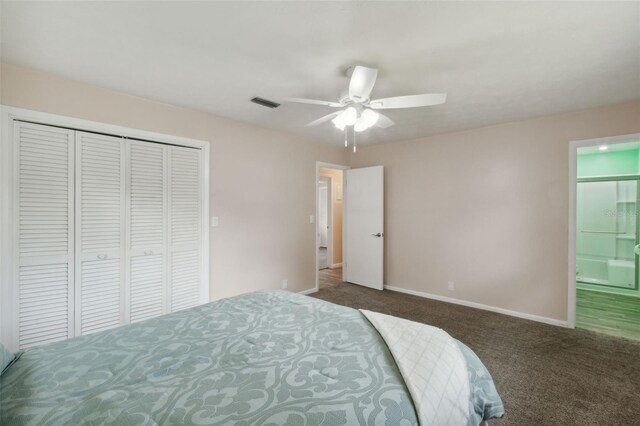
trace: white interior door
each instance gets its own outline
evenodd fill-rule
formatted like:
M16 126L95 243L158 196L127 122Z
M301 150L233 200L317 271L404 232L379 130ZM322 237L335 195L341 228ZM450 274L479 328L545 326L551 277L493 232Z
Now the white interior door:
M344 271L344 277L345 281L381 290L383 289L384 233L384 178L383 165L363 168L346 170L345 195L345 240L344 244L345 250L344 256L346 263Z

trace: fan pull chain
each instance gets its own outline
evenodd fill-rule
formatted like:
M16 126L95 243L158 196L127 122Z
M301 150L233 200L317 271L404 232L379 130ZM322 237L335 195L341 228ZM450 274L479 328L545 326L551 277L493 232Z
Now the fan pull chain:
M356 137L355 126L353 126L353 151L355 154L356 150Z
M344 145L346 149L348 146L348 129L345 125L344 136Z

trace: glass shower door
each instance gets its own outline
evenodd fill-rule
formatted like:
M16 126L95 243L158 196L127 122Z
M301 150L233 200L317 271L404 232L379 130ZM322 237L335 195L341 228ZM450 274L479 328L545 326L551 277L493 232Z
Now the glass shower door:
M637 287L637 257L634 252L638 239L637 213L638 185L636 180L585 180L579 180L577 187L576 246L576 278L578 282L614 287L632 289Z

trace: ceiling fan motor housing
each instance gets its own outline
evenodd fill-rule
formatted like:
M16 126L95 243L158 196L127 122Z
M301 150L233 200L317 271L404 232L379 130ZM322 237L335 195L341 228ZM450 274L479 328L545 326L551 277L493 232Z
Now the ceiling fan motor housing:
M351 77L355 68L355 66L353 65L346 68L345 73L345 74L348 78L352 78Z

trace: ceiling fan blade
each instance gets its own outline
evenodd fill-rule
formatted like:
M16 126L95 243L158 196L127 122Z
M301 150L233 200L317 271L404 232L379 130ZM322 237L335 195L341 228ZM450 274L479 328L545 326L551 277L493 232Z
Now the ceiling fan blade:
M341 111L337 111L330 114L324 116L305 125L308 126L314 126L328 121L331 120L336 117L343 112Z
M376 81L378 70L361 66L355 66L351 76L349 87L349 97L356 102L360 102L369 99L372 90Z
M289 102L308 104L320 105L332 107L342 107L343 105L337 102L332 102L328 101L311 99L299 98L285 98L282 100Z
M429 106L442 104L446 102L446 93L440 94L426 94L402 96L378 99L370 101L368 106L374 109L408 108Z
M381 128L387 128L394 125L395 124L391 119L386 116L382 114L378 113L379 115L376 125Z

